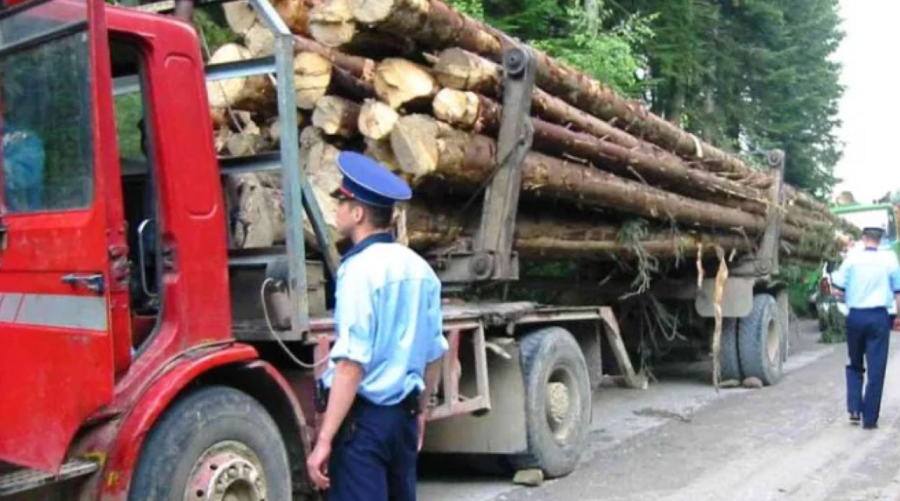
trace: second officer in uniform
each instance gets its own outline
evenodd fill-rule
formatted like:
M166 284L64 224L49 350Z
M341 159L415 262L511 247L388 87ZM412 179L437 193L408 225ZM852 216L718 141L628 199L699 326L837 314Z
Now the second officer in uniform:
M336 336L328 368L320 382L324 414L316 445L307 462L310 479L319 490L328 490L329 501L348 501L415 500L416 491L416 458L424 434L426 404L440 374L440 359L448 347L442 332L440 282L428 264L413 251L394 242L390 229L394 203L411 199L411 190L403 181L369 158L355 153L342 152L337 159L343 178L341 188L333 195L340 200L337 212L337 230L354 244L344 256L337 274L335 318Z

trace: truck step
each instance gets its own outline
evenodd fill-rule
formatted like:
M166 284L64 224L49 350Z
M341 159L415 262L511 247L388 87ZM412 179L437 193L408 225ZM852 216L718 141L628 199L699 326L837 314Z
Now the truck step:
M74 459L63 464L57 475L30 469L21 469L0 475L0 497L8 496L66 480L89 475L99 470L99 462L81 459Z

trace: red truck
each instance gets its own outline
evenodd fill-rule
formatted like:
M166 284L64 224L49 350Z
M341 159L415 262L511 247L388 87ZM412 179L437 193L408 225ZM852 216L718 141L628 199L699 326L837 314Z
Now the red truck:
M3 157L0 231L0 497L37 500L277 500L315 496L305 478L305 456L314 433L313 381L333 334L325 285L339 263L301 165L292 77L293 38L266 0L251 2L276 36L274 57L204 69L198 37L191 25L173 18L104 4L103 0L9 0L0 13L0 81L2 104ZM541 468L550 476L564 475L576 468L591 418L591 392L602 376L601 336L607 337L622 375L637 384L611 309L603 307L556 307L500 302L472 304L448 303L444 313L450 347L430 418L427 448L436 452L508 454L515 466ZM481 233L471 248L433 260L447 286L517 278L519 261L512 249L521 147L516 128L525 123L517 106L506 106L497 173L484 203ZM212 142L206 81L267 72L275 78L282 135L279 153L236 159L218 159ZM752 317L754 351L742 372L776 382L785 353L786 295L771 275L777 268L778 220L774 218L761 255L742 277L737 269L726 286L725 317ZM221 176L252 171L282 171L289 225L285 247L229 252L228 217ZM508 56L506 98L515 103L534 86L527 52ZM686 276L670 297L695 301L702 316L710 317L713 283ZM290 304L287 322L270 322L268 309L279 296ZM319 258L307 256L303 228L306 219L318 237ZM142 144L137 160L122 154Z

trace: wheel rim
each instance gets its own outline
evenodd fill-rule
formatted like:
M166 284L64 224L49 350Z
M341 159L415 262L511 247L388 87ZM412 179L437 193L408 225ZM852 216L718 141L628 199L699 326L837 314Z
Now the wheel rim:
M265 474L258 456L244 444L233 441L223 441L212 446L199 457L189 477L183 501L266 501L267 487Z
M558 443L563 444L567 442L570 436L577 427L578 416L580 415L580 402L577 397L578 393L574 376L567 368L559 367L552 372L547 382L545 407L546 411L546 418L549 429L554 438Z
M766 344L768 357L771 364L777 364L780 354L780 340L778 334L777 323L773 320L768 323Z

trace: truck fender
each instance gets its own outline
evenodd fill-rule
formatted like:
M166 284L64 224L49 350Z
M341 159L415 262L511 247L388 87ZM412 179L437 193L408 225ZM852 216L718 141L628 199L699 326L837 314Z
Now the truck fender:
M226 347L182 357L173 362L138 398L122 418L110 443L101 474L97 479L99 499L106 501L125 501L145 438L157 421L177 398L192 387L206 383L231 384L253 396L271 413L287 442L299 439L302 449L287 443L289 454L304 453L308 444L305 421L290 386L274 367L259 359L255 349L247 345L233 344Z

